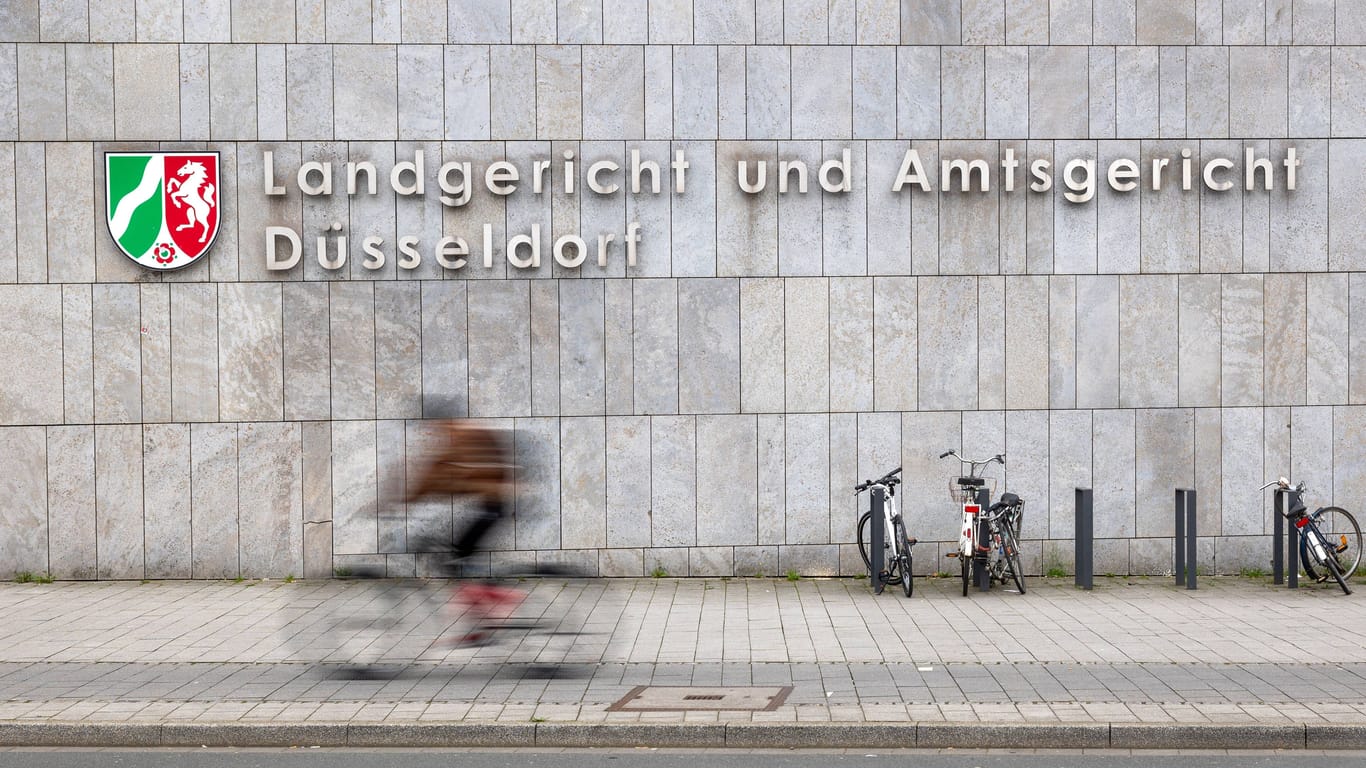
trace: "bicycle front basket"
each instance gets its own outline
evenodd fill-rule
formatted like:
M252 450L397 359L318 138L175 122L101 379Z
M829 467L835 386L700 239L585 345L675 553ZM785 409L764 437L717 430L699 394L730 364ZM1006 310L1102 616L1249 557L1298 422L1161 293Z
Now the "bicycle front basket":
M959 474L948 478L948 483L950 498L957 504L970 503L975 500L974 491L969 489L965 489L958 484ZM996 482L995 478L982 478L984 485L980 487L986 490L989 498L994 497Z

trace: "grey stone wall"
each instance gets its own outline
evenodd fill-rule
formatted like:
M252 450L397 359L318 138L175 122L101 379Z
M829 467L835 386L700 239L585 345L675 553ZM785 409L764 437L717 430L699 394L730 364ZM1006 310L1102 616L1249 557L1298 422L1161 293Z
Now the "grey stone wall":
M1193 484L1201 492L1201 562L1222 572L1266 564L1271 517L1257 485L1281 473L1308 480L1318 502L1360 507L1366 480L1366 46L1366 7L1354 0L420 0L10 0L0 5L0 283L0 572L49 572L59 578L320 576L376 560L395 573L423 572L427 558L406 553L410 536L459 524L460 506L444 500L386 509L428 439L422 418L449 399L466 415L518 430L519 448L537 471L491 553L474 566L567 557L607 575L855 572L853 483L904 463L911 533L930 543L957 535L942 449L1010 455L1000 483L1025 497L1029 568L1070 564L1073 486L1095 486L1098 573L1169 570L1172 487ZM374 160L382 169L420 148L431 158L523 161L572 149L585 161L686 150L693 167L685 195L479 195L462 210L392 195L268 198L260 191L264 150L288 170L307 160ZM1079 206L1052 192L929 194L888 192L901 155L1057 157L1240 156L1244 146L1275 155L1293 144L1304 160L1296 192L1108 191ZM638 219L645 235L638 266L490 270L362 270L357 235L348 267L328 273L311 260L284 274L265 270L263 228L291 225L308 239L336 220L352 233L476 236L486 220L504 237L540 223L552 233L619 231ZM104 151L209 148L222 152L224 223L207 262L164 276L142 270L117 251L104 229ZM735 185L736 159L831 158L847 147L854 159L853 193L747 197ZM939 571L945 544L928 545L917 567Z

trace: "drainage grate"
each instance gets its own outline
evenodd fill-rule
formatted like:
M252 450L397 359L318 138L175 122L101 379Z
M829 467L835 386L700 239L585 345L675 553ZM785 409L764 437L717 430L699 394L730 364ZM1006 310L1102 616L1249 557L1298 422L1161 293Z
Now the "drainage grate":
M699 710L713 711L726 710L771 711L782 705L792 690L792 686L742 687L648 686L638 686L630 691L625 697L608 707L608 711L666 711Z

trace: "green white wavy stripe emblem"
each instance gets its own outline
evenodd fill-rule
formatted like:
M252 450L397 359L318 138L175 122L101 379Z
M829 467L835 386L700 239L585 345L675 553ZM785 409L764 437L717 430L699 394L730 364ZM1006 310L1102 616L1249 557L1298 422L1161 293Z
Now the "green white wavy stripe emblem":
M108 221L111 234L120 247L131 257L138 260L149 259L156 244L167 239L163 209L164 159L159 155L130 155L109 155L107 159L107 174L109 217Z

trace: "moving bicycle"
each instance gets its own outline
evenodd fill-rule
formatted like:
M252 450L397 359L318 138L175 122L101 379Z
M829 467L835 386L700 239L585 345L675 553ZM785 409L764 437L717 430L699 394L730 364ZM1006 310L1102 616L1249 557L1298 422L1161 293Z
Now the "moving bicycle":
M992 492L988 479L980 475L992 462L1005 466L1004 453L982 460L962 458L954 449L940 454L939 459L952 457L968 468L967 473L950 480L950 494L961 504L962 514L959 549L946 555L959 560L963 595L968 595L971 578L971 562L988 572L991 581L1005 584L1008 575L1021 595L1025 593L1019 543L1024 501L1016 494L1004 492L997 503L989 503Z
M903 469L899 467L876 480L868 480L854 487L856 496L869 489L879 489L884 493L883 515L884 547L883 568L876 576L882 585L900 582L906 597L913 595L912 549L917 540L907 535L903 519L895 507L895 488L903 481L898 476ZM866 569L872 571L871 555L872 539L872 509L862 514L857 525L857 539L860 553Z

